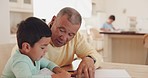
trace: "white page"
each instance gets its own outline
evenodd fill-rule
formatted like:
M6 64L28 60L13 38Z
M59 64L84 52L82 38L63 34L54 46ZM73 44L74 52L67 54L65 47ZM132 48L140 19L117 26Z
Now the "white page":
M95 71L95 78L131 78L127 71L124 69L99 69Z
M95 71L95 78L131 78L127 71L124 69L99 69ZM52 75L53 73L53 72L46 68L45 68L41 70L39 74L46 75ZM74 78L73 76L72 78ZM84 78L83 76L82 78Z
M44 68L40 70L39 74L44 75L50 75L54 74L52 71L46 68ZM72 76L71 78L73 78ZM75 78L75 77L74 76L74 78Z

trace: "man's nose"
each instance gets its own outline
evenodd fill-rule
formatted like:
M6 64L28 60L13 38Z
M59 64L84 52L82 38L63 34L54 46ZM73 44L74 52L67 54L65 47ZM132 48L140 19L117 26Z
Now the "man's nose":
M68 35L64 34L62 35L60 36L62 37L60 37L62 41L67 41L68 39Z

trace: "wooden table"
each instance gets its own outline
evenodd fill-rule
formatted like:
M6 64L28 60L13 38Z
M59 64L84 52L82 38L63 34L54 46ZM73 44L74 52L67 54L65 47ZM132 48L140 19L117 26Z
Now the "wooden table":
M104 61L106 62L121 63L135 64L139 64L143 65L146 64L146 59L148 56L147 57L148 52L147 48L144 47L143 42L143 37L145 33L127 32L101 32L99 33L104 34L104 46L103 50L104 49L103 53Z
M116 63L103 62L101 65L101 68L99 69L125 69L129 74L132 78L148 78L148 66L146 65L142 65L130 64ZM78 65L76 64L79 64L80 61L78 60L76 61L74 61L76 62L71 65L64 67L62 67L66 70L69 70L76 69ZM99 70L98 68L97 70Z

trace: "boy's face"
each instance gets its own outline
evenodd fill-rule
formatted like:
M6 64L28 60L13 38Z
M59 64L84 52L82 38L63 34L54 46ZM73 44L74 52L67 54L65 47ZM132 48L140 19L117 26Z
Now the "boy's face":
M108 19L108 23L111 24L115 21L112 19Z
M41 59L45 54L47 50L47 47L51 40L51 38L49 37L42 37L39 41L35 43L33 47L30 48L29 56L32 60L33 61L37 61Z

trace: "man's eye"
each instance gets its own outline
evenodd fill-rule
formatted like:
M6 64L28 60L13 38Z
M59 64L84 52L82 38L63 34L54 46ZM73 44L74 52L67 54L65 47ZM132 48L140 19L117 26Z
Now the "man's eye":
M41 49L44 49L44 47L41 47Z
M73 37L74 35L75 34L70 34L69 32L69 36Z
M64 32L64 30L62 29L59 30L62 32Z

